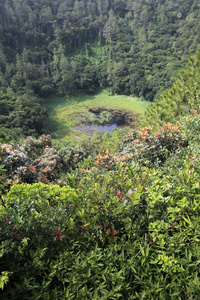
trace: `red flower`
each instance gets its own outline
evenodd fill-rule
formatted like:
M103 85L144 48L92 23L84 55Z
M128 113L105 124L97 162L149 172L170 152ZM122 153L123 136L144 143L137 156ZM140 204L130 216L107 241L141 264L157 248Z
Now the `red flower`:
M109 225L108 224L104 222L102 225L102 228L105 228Z
M62 232L66 230L65 229L61 230L60 231L60 227L57 227L59 228L53 231L56 233L56 240L58 240L62 241L65 236L66 235L61 235Z
M118 232L114 229L109 233L114 236L118 234Z
M114 229L111 231L110 227L109 229L108 227L107 232L112 236L108 238L112 240L113 240L117 239L116 235L119 233Z
M78 183L78 187L80 187L81 189L82 185L81 183L80 183Z
M108 233L114 236L118 234L118 232L114 229L111 231L109 227L107 230Z

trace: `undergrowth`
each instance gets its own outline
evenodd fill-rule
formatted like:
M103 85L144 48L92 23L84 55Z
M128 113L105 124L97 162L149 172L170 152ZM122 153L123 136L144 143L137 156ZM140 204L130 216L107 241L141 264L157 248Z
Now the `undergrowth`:
M2 197L0 213L1 239L1 270L0 285L3 299L141 299L198 299L200 292L199 270L198 269L200 252L199 247L200 236L199 201L200 194L199 175L199 140L196 134L199 130L199 115L186 118L178 125L167 125L154 134L147 129L128 133L122 141L121 151L129 149L130 153L138 149L136 145L142 142L148 156L147 165L143 164L144 160L131 159L123 153L124 159L117 159L110 169L114 157L107 152L106 164L95 163L91 156L79 163L69 174L64 171L57 181L46 184L37 181L31 185L26 183L16 184L10 182L10 190L5 193L5 172L1 176L1 186L5 194ZM28 155L37 158L41 154L38 148L39 143L30 140L25 143L27 150L35 149ZM151 153L150 145L154 138L159 147L155 147L154 153L159 159L150 161ZM59 149L58 154L67 167L69 152ZM79 150L73 153L73 162L80 157ZM163 148L167 149L163 160L159 160ZM43 137L42 144L51 142Z

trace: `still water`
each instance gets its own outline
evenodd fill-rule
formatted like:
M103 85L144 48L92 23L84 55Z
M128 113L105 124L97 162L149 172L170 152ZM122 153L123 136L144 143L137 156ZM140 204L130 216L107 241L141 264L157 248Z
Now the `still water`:
M100 131L101 133L106 132L112 132L112 130L116 128L120 128L120 127L117 123L107 124L97 124L91 123L93 124L82 125L74 127L73 129L78 130L79 130L90 136L92 136L96 130Z

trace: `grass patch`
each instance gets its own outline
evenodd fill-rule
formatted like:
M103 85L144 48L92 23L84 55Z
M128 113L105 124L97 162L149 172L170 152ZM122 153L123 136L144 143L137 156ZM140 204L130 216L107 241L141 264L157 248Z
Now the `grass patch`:
M127 112L131 114L136 115L143 114L144 112L150 104L150 102L142 100L136 97L133 97L121 95L116 95L112 96L108 95L107 91L104 90L94 95L78 94L74 96L64 96L60 97L55 95L47 98L43 99L43 105L47 108L49 113L48 128L49 133L52 134L52 137L58 139L63 139L71 144L78 141L82 138L86 138L86 135L81 132L82 131L73 130L73 127L81 124L86 122L90 120L92 121L92 115L88 109L95 108L102 108L106 110L113 110L120 111L123 113Z
M89 106L104 107L108 109L119 109L132 111L133 113L137 113L141 114L146 110L150 103L151 102L146 101L142 101L142 100L136 97L133 97L121 95L117 95L111 96L107 94L105 92L96 95L92 97L92 99L89 98L84 102L85 106Z

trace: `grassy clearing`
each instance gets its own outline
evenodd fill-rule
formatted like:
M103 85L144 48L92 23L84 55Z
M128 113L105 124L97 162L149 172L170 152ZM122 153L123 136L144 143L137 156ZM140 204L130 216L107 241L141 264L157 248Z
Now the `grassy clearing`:
M94 108L100 107L106 110L107 109L120 110L123 112L127 111L134 114L143 114L151 102L143 101L139 98L121 95L109 96L105 90L100 92L95 95L91 95L79 94L75 96L66 96L60 97L56 96L52 96L43 100L43 103L48 110L50 115L48 125L48 129L51 134L54 133L52 137L59 139L63 139L71 144L77 141L81 138L87 138L81 131L73 130L73 127L85 122L90 119L90 115L89 108Z
M141 99L134 97L119 95L110 96L104 93L94 95L92 99L89 99L83 103L86 105L91 106L104 107L108 109L119 109L132 111L134 113L142 113L146 110L149 105L149 101L142 101Z

